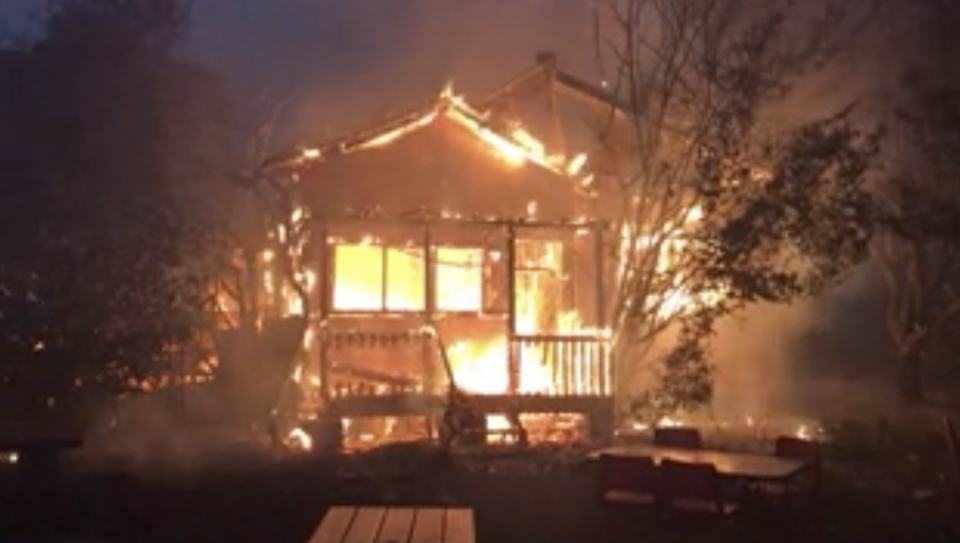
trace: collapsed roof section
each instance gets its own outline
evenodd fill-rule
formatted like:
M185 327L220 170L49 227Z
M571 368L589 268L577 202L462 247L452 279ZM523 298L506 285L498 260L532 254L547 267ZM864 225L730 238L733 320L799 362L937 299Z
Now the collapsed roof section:
M452 87L448 86L426 105L389 120L377 126L319 146L302 148L268 159L261 167L261 173L268 175L305 168L341 157L388 146L420 131L443 119L461 127L482 143L497 158L513 166L531 165L570 180L578 191L590 194L594 178L587 165L587 155L582 153L572 157L549 152L544 144L517 123L498 118L487 111L481 111L473 107L463 98L454 93Z

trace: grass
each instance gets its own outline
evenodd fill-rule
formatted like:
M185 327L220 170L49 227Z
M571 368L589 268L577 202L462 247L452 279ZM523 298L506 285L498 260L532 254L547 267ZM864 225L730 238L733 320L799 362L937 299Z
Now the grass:
M833 432L833 439L826 448L826 470L823 493L814 509L799 511L748 509L732 520L677 518L631 508L604 507L594 500L594 469L574 452L556 449L463 456L452 463L440 461L431 449L389 449L364 455L286 460L219 458L216 463L190 469L148 470L125 478L93 473L69 473L56 492L31 498L0 485L0 528L12 541L117 543L188 542L306 542L325 510L333 504L464 505L475 508L479 543L625 543L806 541L821 543L951 541L941 529L936 499L917 496L917 489L939 490L943 482L943 449L917 426L897 424L894 431L881 435L870 425L849 425Z

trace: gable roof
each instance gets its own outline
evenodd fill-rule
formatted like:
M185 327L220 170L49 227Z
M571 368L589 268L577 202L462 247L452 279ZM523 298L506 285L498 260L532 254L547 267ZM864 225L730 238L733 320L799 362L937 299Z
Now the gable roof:
M560 154L551 154L544 144L516 123L498 118L487 111L481 111L473 107L463 98L454 93L452 87L448 86L425 105L390 119L378 125L317 146L300 148L268 159L262 164L260 172L267 175L280 171L301 169L339 158L390 145L422 130L441 120L450 122L463 128L479 141L495 156L513 165L530 165L571 180L578 191L589 191L593 181L593 175L586 166L587 156L582 154L571 157Z

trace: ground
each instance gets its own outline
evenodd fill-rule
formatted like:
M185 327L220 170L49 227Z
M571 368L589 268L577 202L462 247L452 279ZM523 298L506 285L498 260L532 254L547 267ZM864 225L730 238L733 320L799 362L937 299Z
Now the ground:
M817 511L746 511L740 518L724 521L662 517L644 511L603 506L595 501L593 467L576 451L557 449L473 453L446 460L429 446L387 448L364 455L289 458L282 460L253 456L223 455L213 464L109 474L101 471L68 472L57 491L43 495L37 487L26 495L6 486L0 518L0 540L59 543L192 542L305 542L327 508L333 504L458 504L475 508L479 543L543 542L564 543L779 541L853 542L948 541L937 532L932 500L905 493L890 495L872 488L858 490L828 477Z

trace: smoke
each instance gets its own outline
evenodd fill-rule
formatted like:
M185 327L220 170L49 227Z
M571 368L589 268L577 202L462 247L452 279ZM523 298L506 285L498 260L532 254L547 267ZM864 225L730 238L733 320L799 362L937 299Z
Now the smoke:
M83 466L111 470L120 469L155 475L221 465L226 455L237 456L241 429L225 423L213 424L204 421L202 415L221 411L210 387L196 387L187 389L166 389L159 392L128 396L118 399L110 409L101 415L98 426L87 433L83 447L77 456ZM250 454L267 449L255 449L251 443Z
M363 127L384 116L420 104L449 82L468 96L481 94L533 64L536 51L554 50L563 68L589 80L596 73L592 2L564 0L406 0L402 2L351 2L344 0L215 0L194 3L190 53L227 74L258 109L250 113L266 120L263 112L287 103L273 148L320 141ZM729 416L828 411L827 404L841 410L858 403L886 402L886 392L864 376L883 366L883 329L876 318L878 289L866 271L837 292L818 300L783 307L755 306L721 324L714 351L717 372L715 412ZM869 29L840 60L800 80L788 99L771 113L771 121L782 127L830 114L845 105L861 100L862 121L871 122L883 119L889 91L896 83L901 49L910 36L911 24L903 2L877 17Z
M190 50L199 58L227 73L246 94L268 106L290 101L282 124L287 130L274 142L279 149L295 143L314 143L367 125L385 115L420 105L450 82L466 94L483 93L533 64L537 50L557 51L563 65L577 73L591 73L593 52L590 1L551 0L406 0L402 2L371 2L283 0L260 2L254 0L195 2Z

